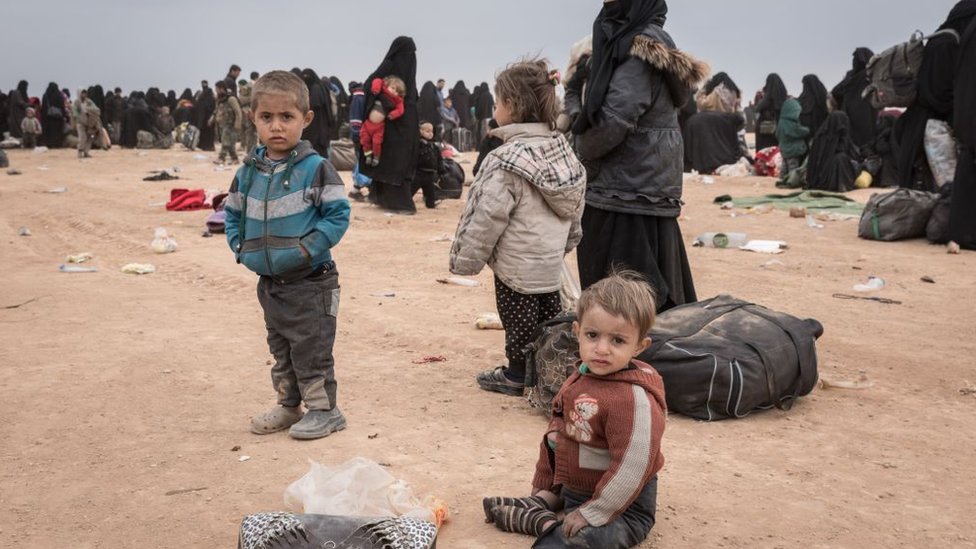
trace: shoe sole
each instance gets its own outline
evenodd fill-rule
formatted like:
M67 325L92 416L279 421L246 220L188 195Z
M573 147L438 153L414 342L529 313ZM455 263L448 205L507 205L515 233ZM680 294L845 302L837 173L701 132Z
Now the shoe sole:
M251 434L262 435L271 434L283 431L292 428L290 427L302 419L299 417L295 422L272 429L262 429L255 427L252 423L250 430Z
M477 381L480 388L485 391L494 392L510 396L524 396L524 387L515 387L492 382L485 382L479 379Z
M343 419L341 423L331 426L323 431L313 432L297 432L297 433L289 431L289 435L293 438L299 440L312 440L326 437L336 432L344 430L347 426L347 422Z

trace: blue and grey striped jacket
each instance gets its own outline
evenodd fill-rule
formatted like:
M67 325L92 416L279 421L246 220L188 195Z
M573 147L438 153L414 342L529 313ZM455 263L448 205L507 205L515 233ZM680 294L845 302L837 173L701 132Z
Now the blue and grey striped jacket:
M269 276L280 282L290 282L301 279L332 260L331 250L340 240L348 228L350 220L350 207L343 184L332 164L314 152L308 141L300 141L286 161L275 164L266 158L265 147L258 148L237 172L225 203L226 218L225 227L227 239L239 262L258 274Z

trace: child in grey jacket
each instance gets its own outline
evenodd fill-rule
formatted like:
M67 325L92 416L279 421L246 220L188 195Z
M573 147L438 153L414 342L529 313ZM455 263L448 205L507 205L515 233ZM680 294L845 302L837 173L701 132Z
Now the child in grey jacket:
M561 308L559 294L561 270L565 254L573 250L581 238L580 222L583 210L586 178L584 168L561 133L554 129L560 107L554 89L559 82L558 72L548 70L545 60L530 60L511 65L497 76L495 118L500 127L490 133L505 143L488 155L473 184L458 226L450 257L450 272L461 275L476 275L488 264L494 273L496 304L505 332L505 351L508 364L480 373L476 378L481 389L511 395L522 395L526 364L521 350L531 340L537 325L558 315Z

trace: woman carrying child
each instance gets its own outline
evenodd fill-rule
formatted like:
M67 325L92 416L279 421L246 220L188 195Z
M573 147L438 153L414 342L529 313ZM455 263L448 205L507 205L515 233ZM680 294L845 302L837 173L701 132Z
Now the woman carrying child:
M508 364L480 373L476 378L481 389L511 395L522 395L526 367L522 349L531 340L537 325L554 317L560 312L560 276L564 255L575 248L581 237L580 225L585 187L585 171L562 134L554 129L559 107L554 87L559 83L558 73L548 70L545 60L528 60L511 65L497 76L495 88L495 120L499 127L490 133L505 143L488 154L473 184L458 226L450 257L450 272L461 275L477 275L486 264L493 270L497 308L505 331L505 351Z

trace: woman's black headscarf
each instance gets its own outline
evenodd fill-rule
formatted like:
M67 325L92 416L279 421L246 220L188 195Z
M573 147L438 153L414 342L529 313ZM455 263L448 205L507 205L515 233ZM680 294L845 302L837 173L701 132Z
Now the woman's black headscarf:
M707 95L713 92L716 87L721 84L730 91L741 97L741 91L738 87L726 72L719 72L712 77L705 85L703 89L704 94Z
M803 89L798 99L801 105L800 123L811 131L811 135L815 134L819 128L827 118L827 91L824 85L816 75L812 74L808 74L802 78Z
M181 101L184 100L188 100L192 102L193 100L193 94L190 88L185 88L185 89L179 98Z
M847 72L844 78L831 92L836 98L842 97L850 91L860 87L862 88L867 86L866 68L868 62L873 55L873 51L865 47L859 47L852 53L852 69Z
M449 96L457 113L462 127L466 127L469 125L470 117L471 95L463 80L459 80L450 91Z
M489 87L487 83L482 83L480 86L480 92L474 103L476 117L480 120L490 119L493 117L494 101Z
M441 123L441 116L439 112L439 106L435 84L428 80L423 86L420 92L418 110L419 108L419 116L421 120L429 122L434 125L436 130L437 125Z
M856 175L852 161L856 153L851 137L849 117L842 111L836 111L831 113L815 135L811 148L808 163L807 181L809 188L837 192L845 192L852 189Z
M613 74L617 67L627 59L634 38L649 25L664 26L668 9L666 0L615 0L604 4L593 25L593 52L590 63L588 89L584 103L582 115L578 117L573 127L574 133L581 134L593 124L603 105Z
M976 13L976 0L961 0L951 9L944 23L940 26L938 30L944 30L948 29L955 30L960 36L966 32L966 30Z
M95 104L100 110L104 112L105 108L105 96L103 88L101 85L94 85L88 88L88 96Z
M789 97L784 83L780 76L776 73L772 73L767 76L765 85L763 89L763 101L767 107L777 112L781 111L783 103Z

